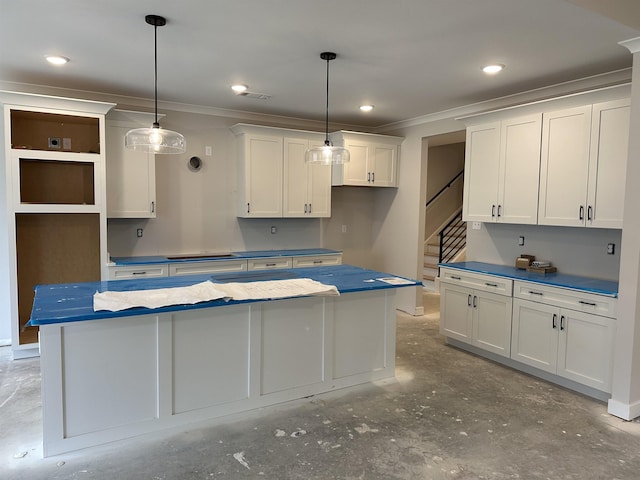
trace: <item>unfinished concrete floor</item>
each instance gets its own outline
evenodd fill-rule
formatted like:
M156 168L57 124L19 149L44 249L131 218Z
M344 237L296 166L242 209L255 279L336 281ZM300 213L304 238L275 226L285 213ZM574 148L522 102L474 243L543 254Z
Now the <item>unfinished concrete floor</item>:
M604 404L445 345L438 331L438 294L425 293L425 315L417 318L398 313L396 382L352 388L240 415L206 425L194 425L191 429L151 435L50 458L42 459L40 387L38 359L11 361L8 347L0 348L0 480L111 479L335 479L640 479L640 422L626 422L608 415Z

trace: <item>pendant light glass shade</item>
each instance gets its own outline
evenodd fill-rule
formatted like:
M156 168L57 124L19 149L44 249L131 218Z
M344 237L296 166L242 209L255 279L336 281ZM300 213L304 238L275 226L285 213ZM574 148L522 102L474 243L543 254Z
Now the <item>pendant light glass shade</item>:
M328 122L329 88L329 61L334 59L338 56L332 52L322 52L320 58L327 61L326 78L326 99L325 122L325 145L313 147L305 152L305 161L309 163L321 164L326 165L343 164L350 161L350 152L345 148L337 146L333 146L329 139Z
M148 15L144 18L147 24L154 26L154 84L155 92L154 96L155 112L155 120L152 126L148 128L140 128L129 130L125 136L125 147L127 148L154 154L177 154L186 152L186 142L184 136L177 132L161 128L158 122L158 117L157 72L157 27L166 25L166 18L155 15Z

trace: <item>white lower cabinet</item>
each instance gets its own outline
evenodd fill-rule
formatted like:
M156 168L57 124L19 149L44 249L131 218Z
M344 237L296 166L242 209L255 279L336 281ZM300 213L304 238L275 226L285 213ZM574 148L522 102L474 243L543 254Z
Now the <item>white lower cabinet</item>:
M614 319L537 302L515 298L513 306L513 326L511 348L511 358L520 362L599 390L605 392L611 392L611 384L613 341L615 323Z
M508 295L493 293L464 287L450 283L441 282L441 333L446 336L461 341L502 356L509 357L510 353L512 297Z

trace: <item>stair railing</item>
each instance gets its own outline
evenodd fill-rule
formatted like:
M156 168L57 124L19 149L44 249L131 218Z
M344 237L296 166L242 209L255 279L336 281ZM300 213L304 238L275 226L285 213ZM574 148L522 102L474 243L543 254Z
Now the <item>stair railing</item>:
M462 219L462 210L460 210L458 214L451 219L448 223L439 233L439 263L445 263L454 259L459 252L466 247L466 223Z
M432 203L439 197L448 189L450 188L455 181L459 178L463 176L464 172L464 169L457 174L443 187L428 201L427 200L426 207L428 207Z

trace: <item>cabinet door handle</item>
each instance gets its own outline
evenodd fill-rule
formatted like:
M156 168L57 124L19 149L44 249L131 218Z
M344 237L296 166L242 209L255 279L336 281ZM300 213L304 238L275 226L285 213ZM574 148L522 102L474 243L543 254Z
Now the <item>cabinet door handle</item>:
M152 201L151 204L151 213L155 213L155 201Z
M597 306L597 304L592 302L582 301L584 300L579 300L579 303L583 305L592 306Z
M457 280L461 280L461 277L457 276L453 276L452 274L451 279Z
M371 173L369 172L367 172L367 181L370 182L371 180Z
M250 203L247 203L247 213L250 213Z
M566 316L562 315L560 321L560 329L562 332L565 328L565 324L564 326L565 321L565 317Z
M473 298L473 308L477 308L477 296L474 295Z
M499 219L501 216L501 210L502 206L500 205L498 205L497 211L497 215Z
M311 214L312 212L312 205L311 203L307 205L309 206L308 210L308 213Z
M557 314L553 314L552 319L552 327L553 329L557 328Z
M468 306L471 306L471 296L469 293L468 298Z
M530 289L529 294L543 296L543 293L542 292L532 291Z
M587 219L588 221L592 221L592 207L590 204L587 209Z
M486 282L485 283L486 286L494 287L498 287L498 284Z
M305 202L304 207L304 212L306 215L307 211L307 205Z
M492 205L491 214L492 218L495 217L495 205Z
M373 172L371 173L372 183L376 182L375 181L375 172Z
M580 205L579 212L579 220L584 220L584 206Z

